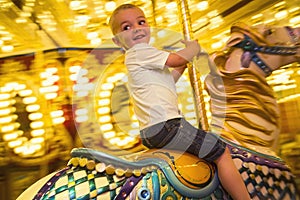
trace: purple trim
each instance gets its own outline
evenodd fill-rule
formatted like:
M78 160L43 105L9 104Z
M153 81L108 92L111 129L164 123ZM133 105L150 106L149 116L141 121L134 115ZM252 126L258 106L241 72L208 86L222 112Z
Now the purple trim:
M127 179L125 184L122 187L118 194L114 199L117 200L125 200L131 192L133 189L138 183L142 178L144 176L135 177L137 176L131 176L131 177Z
M270 158L264 157L263 156L250 151L234 146L227 144L227 145L231 152L232 157L235 158L239 158L244 162L252 162L261 165L265 165L270 167L271 168L277 168L282 170L286 170L290 171L290 169L283 161L274 159L273 160L271 156L267 156Z
M69 165L68 167L65 168L59 171L47 181L47 183L43 185L39 191L35 196L33 199L34 200L40 200L51 188L57 181L60 177L66 173L66 171L70 169Z

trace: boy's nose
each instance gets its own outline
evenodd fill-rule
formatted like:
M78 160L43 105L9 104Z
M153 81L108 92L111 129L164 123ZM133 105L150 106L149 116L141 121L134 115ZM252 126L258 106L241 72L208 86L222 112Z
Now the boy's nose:
M135 33L139 32L140 31L142 30L139 28L134 28L133 31Z

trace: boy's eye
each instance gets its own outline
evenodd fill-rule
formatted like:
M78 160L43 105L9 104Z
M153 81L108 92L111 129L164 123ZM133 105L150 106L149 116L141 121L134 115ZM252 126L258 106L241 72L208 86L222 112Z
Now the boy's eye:
M124 25L126 26L123 26L122 30L125 31L125 30L129 30L130 28L130 26L128 25Z
M141 20L140 22L139 20L139 25L143 25L147 22L145 20Z

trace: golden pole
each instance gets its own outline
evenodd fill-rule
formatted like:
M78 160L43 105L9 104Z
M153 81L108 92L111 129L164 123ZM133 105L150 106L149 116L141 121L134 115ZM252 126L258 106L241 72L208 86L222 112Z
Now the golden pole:
M196 61L193 61L192 64L188 64L188 70L191 84L193 89L196 111L197 118L199 122L199 127L203 130L208 130L208 122L206 114L205 105L203 94L202 85L200 77L199 71L197 71L195 65ZM186 40L190 40L194 37L192 35L191 20L188 5L187 0L177 0L177 2L179 13L179 18L180 22L183 26L183 31L185 41Z

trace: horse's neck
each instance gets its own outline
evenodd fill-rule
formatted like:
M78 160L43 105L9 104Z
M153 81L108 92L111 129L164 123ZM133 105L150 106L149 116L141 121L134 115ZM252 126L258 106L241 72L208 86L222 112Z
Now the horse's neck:
M246 147L250 147L263 153L270 154L271 149L275 149L280 128L279 111L276 100L274 96L272 88L268 85L263 75L257 71L252 70L253 65L246 69L241 70L240 59L239 55L232 55L226 63L226 65L218 69L219 73L214 73L210 76L207 77L206 84L211 95L212 121L211 127L214 132L217 132L228 139ZM214 81L217 79L222 81ZM266 152L266 150L270 150L270 152Z

